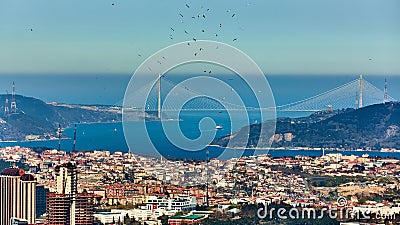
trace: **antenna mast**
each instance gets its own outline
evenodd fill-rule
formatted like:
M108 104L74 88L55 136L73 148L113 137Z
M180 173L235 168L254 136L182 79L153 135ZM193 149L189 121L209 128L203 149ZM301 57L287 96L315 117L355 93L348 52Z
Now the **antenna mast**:
M11 107L10 106L11 110L10 108L11 113L17 113L17 108L15 96L15 82L13 82L12 89L12 94Z
M206 175L206 206L209 207L209 152L207 148L206 153L206 170L207 168Z
M77 127L75 123L74 126L74 135L73 148L71 154L71 161L74 161L74 155L76 148L76 131Z
M384 93L384 99L383 103L389 102L388 101L387 86L387 81L385 77Z
M4 116L6 117L8 116L10 111L8 106L9 104L8 96L8 92L6 89L6 97L4 109Z
M61 129L61 125L59 124L57 132L58 138L58 151L62 150L60 149L61 143L61 132L62 134Z

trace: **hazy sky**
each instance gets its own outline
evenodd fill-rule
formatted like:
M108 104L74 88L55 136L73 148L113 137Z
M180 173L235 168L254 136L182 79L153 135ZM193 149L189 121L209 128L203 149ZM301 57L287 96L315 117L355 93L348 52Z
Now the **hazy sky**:
M128 0L124 1L72 0L65 1L53 0L0 0L0 74L13 73L95 73L114 73L131 74L146 57L167 46L194 38L215 40L227 43L239 48L255 60L266 74L365 74L400 75L400 1L396 0L295 0L291 1L273 0L214 0L204 1ZM203 13L207 18L202 18Z

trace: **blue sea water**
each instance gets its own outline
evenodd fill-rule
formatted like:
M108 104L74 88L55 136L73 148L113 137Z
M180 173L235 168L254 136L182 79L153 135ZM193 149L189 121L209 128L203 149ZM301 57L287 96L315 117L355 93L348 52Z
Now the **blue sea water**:
M142 141L145 136L139 126L143 122L127 122L129 129L133 129L134 137L129 137L134 139L132 144L128 147L125 139L122 122L116 123L103 123L81 124L77 124L77 140L76 149L79 151L104 150L128 152L129 147L132 153L143 155L157 156L148 150L148 145ZM150 121L146 123L147 131L155 147L166 157L170 158L203 159L205 156L205 150L199 151L185 151L173 145L165 135L160 121ZM179 121L180 128L186 137L192 139L199 137L200 133L198 122L205 116L201 113L185 112L181 117L181 121ZM225 114L217 112L208 112L207 116L213 118L217 124L224 128L217 131L214 126L202 131L207 132L212 132L216 131L216 137L221 137L232 132L231 127L231 122L227 119ZM58 149L58 140L47 140L45 141L4 142L0 143L2 147L8 146L45 147ZM61 149L67 151L71 151L73 147L73 128L68 128L63 132L71 139L61 139ZM222 149L211 146L210 157L218 156ZM170 134L174 140L180 134ZM167 122L166 126L176 123L176 121ZM244 119L241 124L245 125L247 123ZM237 125L236 130L242 126Z
M17 87L17 94L36 97L47 102L53 101L65 103L107 105L121 105L126 86L131 76L123 75L107 75L57 75L53 76L27 75L1 75L0 88L10 90L10 84L15 80ZM323 92L358 78L355 76L276 76L267 76L275 98L276 106L300 100ZM139 134L136 141L128 147L125 141L122 123L95 123L93 124L79 124L77 128L77 150L106 150L127 152L130 146L132 153L143 154L147 152L146 146L142 145ZM247 123L260 122L260 118L256 115L250 115L250 121L241 120L240 116L236 117L237 124L231 127L231 122L225 112L183 112L181 116L180 128L186 137L194 139L200 136L199 121L206 116L212 118L217 125L221 125L224 129L216 130L216 136L220 137L234 132ZM146 125L151 139L158 150L165 156L170 158L205 159L205 150L189 152L176 147L168 141L163 133L159 122L147 122ZM318 156L322 155L322 151L297 151L293 150L261 151L248 150L243 154L250 155L257 153L268 153L275 157L302 155ZM10 142L0 142L1 147L16 145L30 147L43 146L41 147L58 148L58 140L50 141ZM399 89L395 88L400 86L400 76L387 77L389 84L389 94L396 99L400 99ZM367 80L378 87L383 87L385 76L366 76ZM372 156L391 157L400 158L400 153L389 153L367 152ZM68 151L72 150L72 139L61 140L61 149ZM207 147L212 158L219 155L223 149L215 147ZM64 132L67 136L73 137L73 130L68 127ZM366 152L341 152L346 155L351 154L360 155ZM304 116L305 114L282 114L277 116ZM215 132L214 126L204 132ZM135 122L130 122L132 129L136 129ZM138 134L144 131L136 130ZM179 81L182 76L175 79Z
M124 96L125 90L131 77L131 74L59 74L53 75L31 74L0 74L0 92L10 91L13 80L16 85L16 93L37 98L47 102L55 102L77 104L101 104L108 105L121 104ZM301 100L316 95L354 80L358 78L357 74L351 75L341 75L337 76L331 75L266 75L274 95L276 105L281 105ZM388 82L388 94L398 100L400 99L400 74L397 76L387 76L384 74L376 75L363 75L365 79L383 91L385 77ZM218 76L227 82L236 83L241 81L238 79L230 79L232 76ZM173 81L180 81L186 77L182 75L172 75L167 78Z
M128 152L129 149L125 141L123 131L123 127L121 123L94 123L92 124L79 124L77 127L77 144L76 149L80 151L103 150ZM169 143L161 133L159 126L160 122L148 122L148 129L153 131L153 137L154 144L163 156L172 159L189 159L204 160L206 157L206 150L208 150L211 158L217 157L226 149L210 146L200 151L191 152L185 151ZM311 156L322 156L323 152L318 150L247 150L242 154L246 156L260 154L269 154L273 157L293 157L298 155ZM0 143L0 147L11 146L37 147L38 146L58 149L58 140L52 140L50 141L37 141L15 142L4 142ZM366 153L371 157L394 158L400 159L400 153L388 152L366 151L325 151L325 153L340 153L344 155L356 155L360 156ZM139 148L143 145L139 142L131 147L131 152L135 154L153 156L157 157L157 155L148 155L146 149ZM61 142L61 150L72 151L73 143L72 139L63 139ZM193 126L198 126L189 120L184 126L183 130L188 130ZM199 132L188 132L187 137L194 138L199 135ZM69 137L73 137L73 129L69 128L64 131ZM223 130L217 130L217 136L222 136L228 133ZM226 150L235 153L235 149L230 149ZM138 122L132 122L133 125ZM138 134L138 138L142 137Z

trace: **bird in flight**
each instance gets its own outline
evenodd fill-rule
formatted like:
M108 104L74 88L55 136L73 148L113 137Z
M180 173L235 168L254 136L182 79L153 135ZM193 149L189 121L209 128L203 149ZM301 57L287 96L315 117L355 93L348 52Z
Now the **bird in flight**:
M234 38L233 41L237 41L237 38Z
M187 8L191 8L190 7L187 3L186 6Z

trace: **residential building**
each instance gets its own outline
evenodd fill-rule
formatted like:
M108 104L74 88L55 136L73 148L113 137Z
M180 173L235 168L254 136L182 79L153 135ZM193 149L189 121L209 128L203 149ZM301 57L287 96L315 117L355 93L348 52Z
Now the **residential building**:
M46 211L47 215L47 219L46 224L51 225L57 224L72 225L90 225L94 223L93 210L93 195L86 192L77 194L77 167L75 162L69 162L56 167L55 171L56 181L56 192L49 192L47 195Z
M34 224L36 216L36 182L34 177L30 174L25 174L25 170L18 168L6 168L0 175L0 191L1 189L0 198L0 225L10 225L11 218L18 219L23 219L27 220L30 224Z

